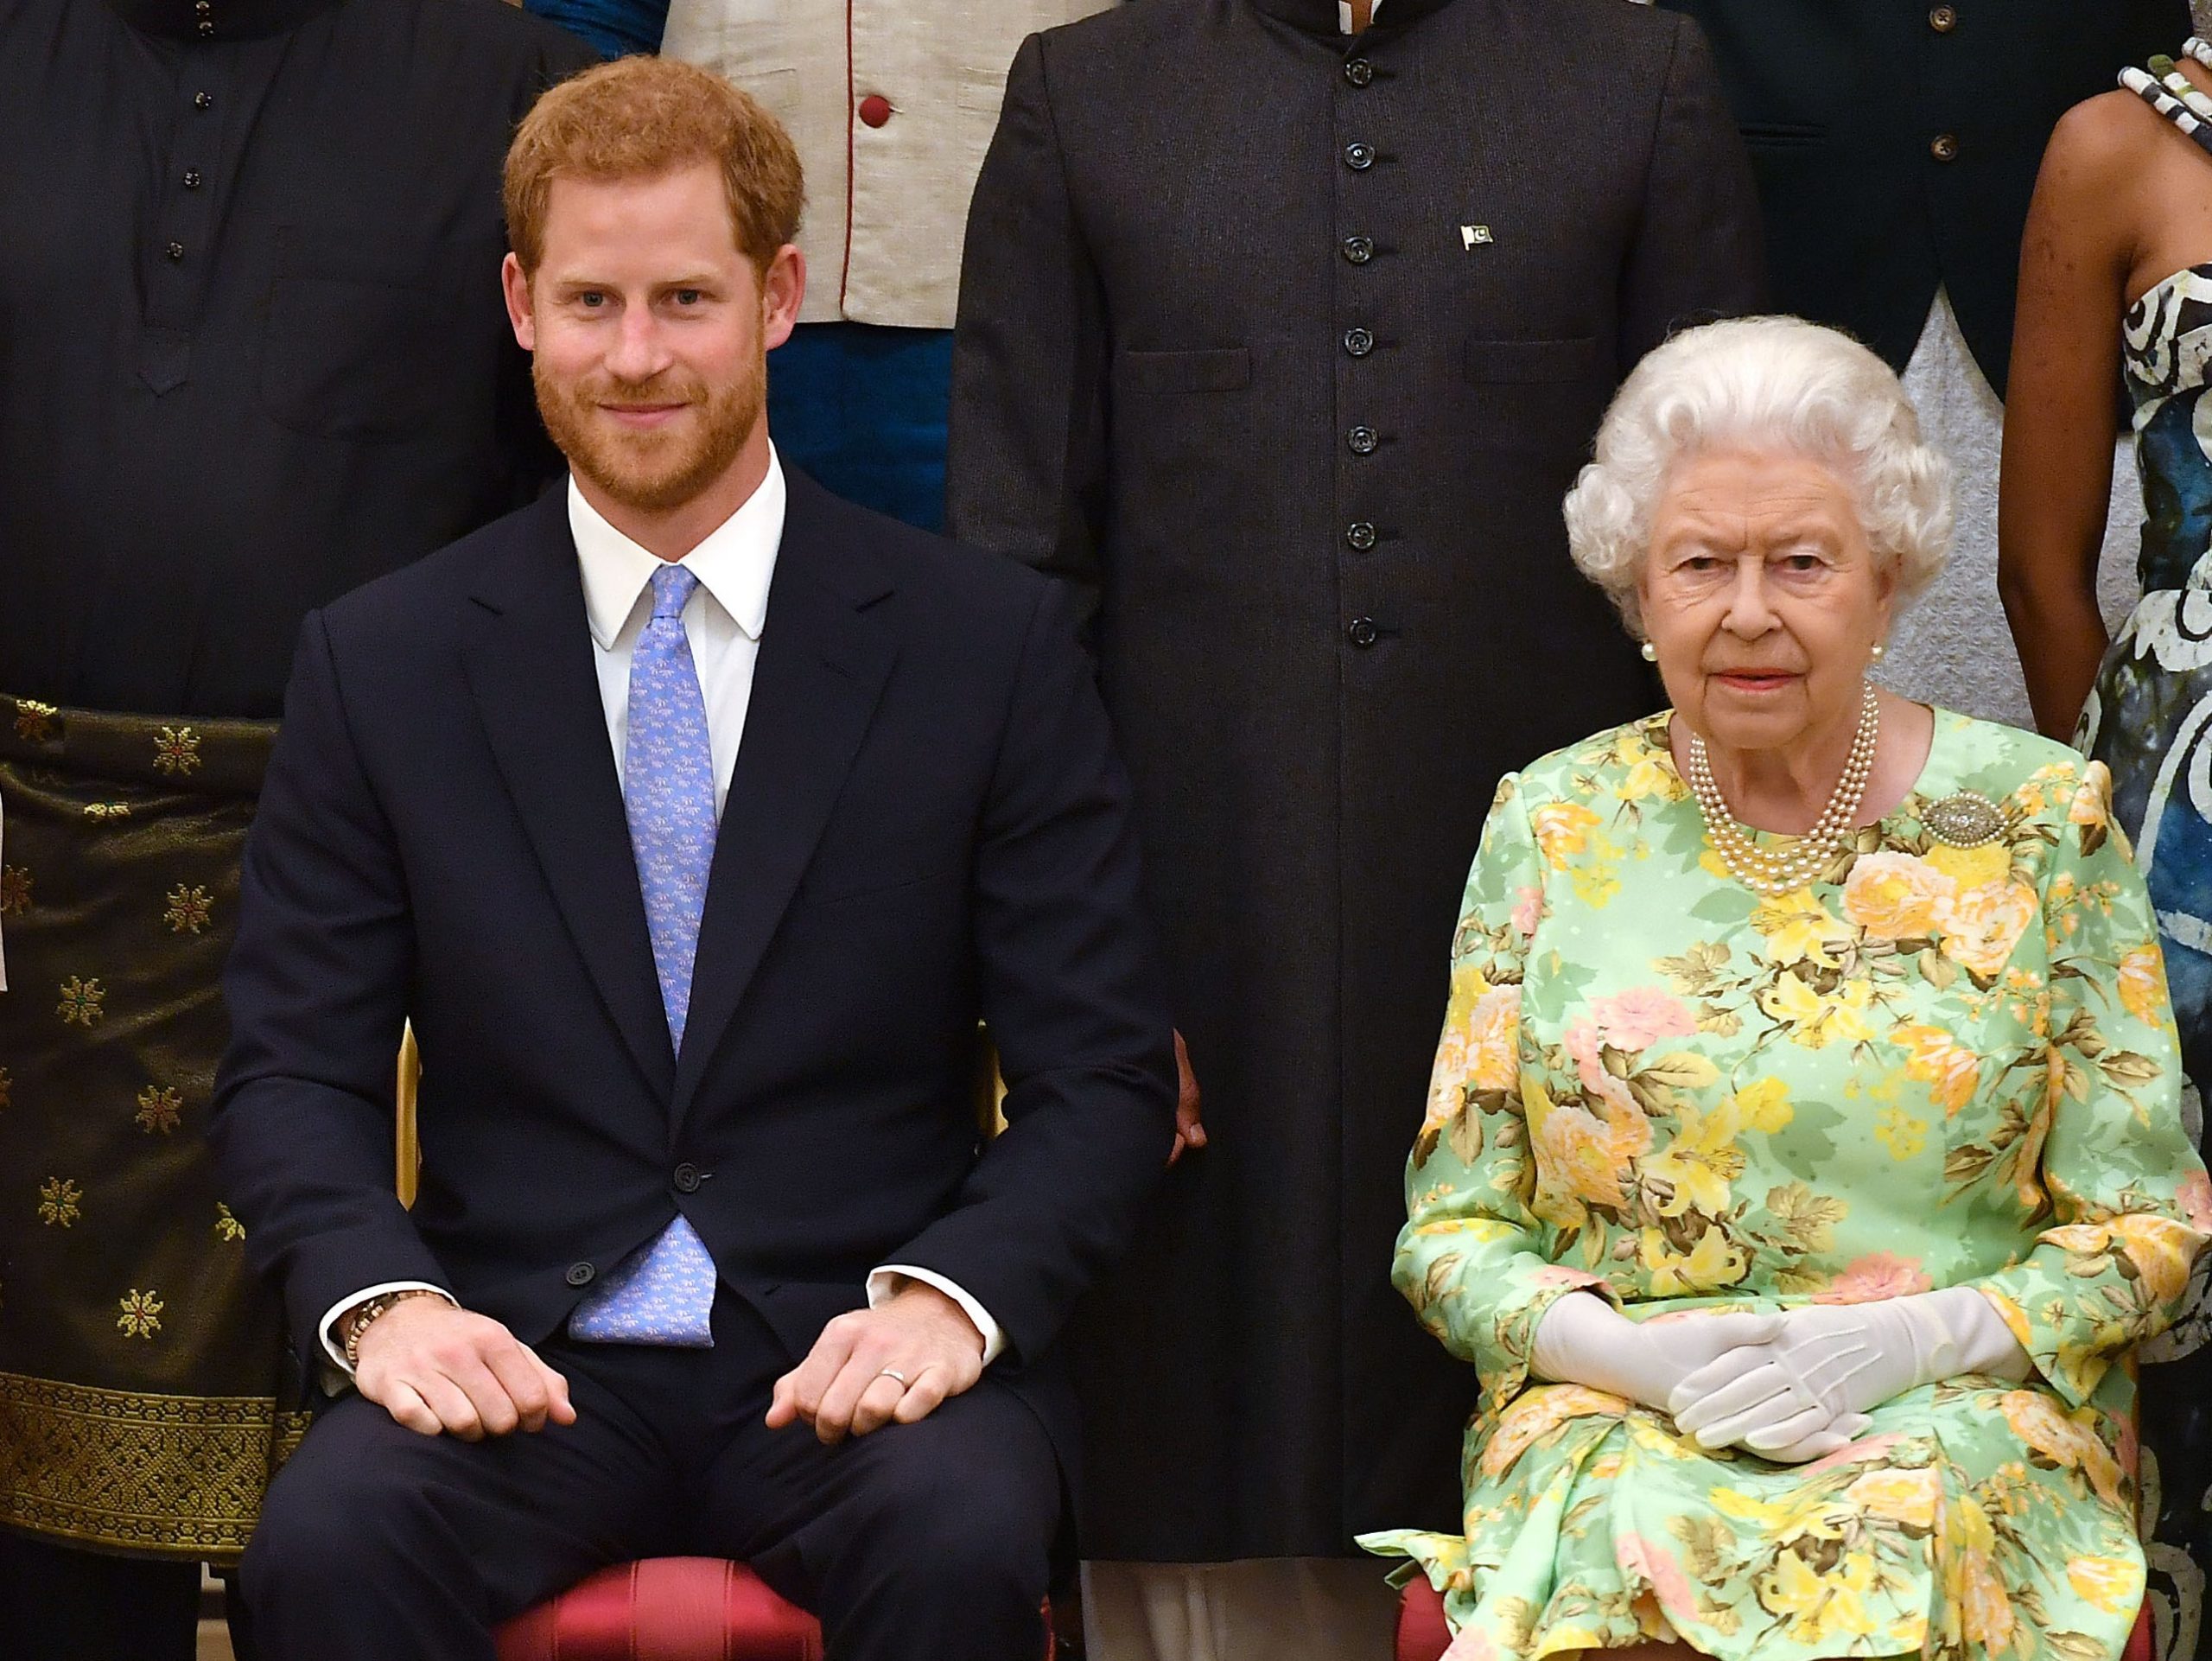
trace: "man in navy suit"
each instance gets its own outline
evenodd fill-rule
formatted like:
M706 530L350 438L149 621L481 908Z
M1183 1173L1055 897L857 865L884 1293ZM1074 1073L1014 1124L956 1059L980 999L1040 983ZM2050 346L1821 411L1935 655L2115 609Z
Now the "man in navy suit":
M678 1550L741 1557L824 1621L831 1654L855 1661L1010 1661L1033 1657L1074 1429L1051 1342L1082 1290L1128 1244L1173 1138L1173 1039L1140 916L1128 792L1069 611L1049 581L843 504L779 465L763 419L764 353L789 335L804 288L798 166L784 132L743 94L690 65L637 57L593 69L545 97L507 159L507 299L569 487L308 619L246 868L213 1133L232 1205L315 1365L352 1377L274 1485L243 1575L256 1645L276 1661L490 1661L495 1625L607 1562ZM420 1196L410 1213L393 1196L391 1067L405 1019L422 1047ZM973 1104L977 1019L988 1021L1007 1080L1004 1134L982 1142Z

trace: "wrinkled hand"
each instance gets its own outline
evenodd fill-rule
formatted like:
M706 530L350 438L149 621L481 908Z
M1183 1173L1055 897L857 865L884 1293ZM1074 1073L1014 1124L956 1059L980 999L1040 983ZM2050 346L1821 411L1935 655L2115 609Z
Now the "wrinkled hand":
M810 1423L821 1441L835 1445L849 1434L865 1436L889 1422L912 1424L926 1417L946 1400L971 1388L982 1376L983 1339L972 1321L956 1301L925 1282L908 1280L879 1306L840 1315L827 1324L804 1363L776 1381L766 1421L770 1429L781 1429L802 1418Z
M1190 1063L1185 1041L1179 1029L1173 1035L1179 1087L1176 1114L1176 1136L1166 1163L1172 1168L1189 1149L1202 1149L1207 1145L1208 1136L1201 1120L1201 1094Z
M354 1382L360 1396L382 1406L404 1427L427 1436L447 1433L468 1441L576 1422L567 1381L496 1321L455 1308L439 1298L420 1297L397 1301L370 1324L359 1340Z

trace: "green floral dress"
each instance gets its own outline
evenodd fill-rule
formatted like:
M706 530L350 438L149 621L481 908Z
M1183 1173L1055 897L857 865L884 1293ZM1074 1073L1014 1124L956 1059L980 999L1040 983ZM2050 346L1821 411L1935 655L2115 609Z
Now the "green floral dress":
M1466 1436L1465 1537L1403 1531L1366 1537L1370 1550L1411 1557L1444 1593L1456 1661L1525 1661L1565 1651L1676 1639L1731 1661L1891 1654L2093 1661L2120 1655L2145 1586L2134 1519L2128 1349L2171 1320L2212 1222L2212 1184L2180 1128L2175 1034L2144 889L2108 813L2105 769L2036 735L1942 712L1916 791L1811 888L1764 901L1721 866L1667 748L1664 713L1548 756L1502 784L1469 881L1426 1124L1412 1155L1395 1278L1428 1328L1479 1370L1486 1403ZM2029 1384L1965 1377L1879 1406L1869 1433L1838 1454L1802 1467L1700 1449L1664 1416L1586 1386L1535 1383L1526 1371L1534 1327L1554 1298L1580 1286L1605 1292L1637 1320L1691 1310L1862 1301L1968 1283L1988 1296L2035 1362ZM1996 806L2003 830L1986 846L1952 846L1929 827L1931 806L1967 792Z

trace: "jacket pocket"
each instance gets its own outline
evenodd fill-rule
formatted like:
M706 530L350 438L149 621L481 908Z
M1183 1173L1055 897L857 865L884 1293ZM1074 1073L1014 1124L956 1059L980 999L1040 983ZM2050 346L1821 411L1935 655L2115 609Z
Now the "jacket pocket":
M397 439L461 413L473 396L476 354L463 336L461 306L429 277L440 264L428 248L367 245L358 234L315 227L286 226L279 231L277 258L263 329L260 394L265 412L285 427L309 435L353 439Z
M1462 372L1468 381L1480 385L1584 382L1606 376L1610 367L1603 360L1596 337L1585 336L1566 339L1468 339L1462 348Z
M1751 122L1739 124L1738 130L1747 146L1755 149L1807 148L1826 143L1829 130L1823 125L1793 123Z
M1240 347L1190 351L1126 351L1117 355L1113 369L1116 390L1137 395L1165 395L1236 391L1248 385L1252 379L1249 351Z

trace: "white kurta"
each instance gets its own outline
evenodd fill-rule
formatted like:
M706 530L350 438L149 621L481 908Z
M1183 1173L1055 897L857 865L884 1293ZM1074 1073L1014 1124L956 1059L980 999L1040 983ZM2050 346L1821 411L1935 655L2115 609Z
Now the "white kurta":
M950 328L954 321L965 219L977 173L996 124L1007 70L1027 35L1107 9L1111 0L671 0L663 53L713 68L753 95L791 132L805 175L808 206L799 242L810 270L802 323L843 320L899 327Z

